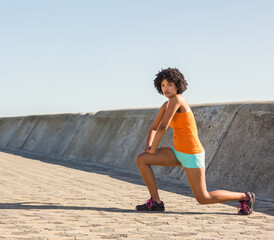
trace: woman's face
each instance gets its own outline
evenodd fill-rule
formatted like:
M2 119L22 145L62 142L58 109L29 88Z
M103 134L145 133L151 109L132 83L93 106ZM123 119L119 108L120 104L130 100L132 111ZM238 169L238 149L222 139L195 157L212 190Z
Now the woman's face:
M178 89L174 82L168 82L165 78L161 83L161 89L163 93L166 97L170 99L171 98L177 94L177 91Z

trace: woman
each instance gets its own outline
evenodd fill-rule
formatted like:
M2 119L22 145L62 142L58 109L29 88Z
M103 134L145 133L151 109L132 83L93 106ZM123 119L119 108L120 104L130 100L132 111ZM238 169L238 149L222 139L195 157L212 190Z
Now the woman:
M185 98L182 94L187 88L187 83L182 73L177 68L168 68L158 73L154 81L155 87L159 93L167 97L168 101L163 104L158 113L152 125L149 130L145 147L144 152L138 155L136 160L138 168L145 183L149 191L151 198L145 204L136 206L137 211L164 211L165 209L163 201L161 201L159 196L155 177L151 166L156 165L172 167L179 166L183 166L191 188L196 200L201 204L206 204L219 203L229 201L240 201L238 214L243 215L248 215L252 213L255 200L255 194L250 192L243 193L220 190L208 192L206 187L205 172L205 151L199 139L194 116ZM164 147L158 148L159 143L169 126L174 129L173 147Z

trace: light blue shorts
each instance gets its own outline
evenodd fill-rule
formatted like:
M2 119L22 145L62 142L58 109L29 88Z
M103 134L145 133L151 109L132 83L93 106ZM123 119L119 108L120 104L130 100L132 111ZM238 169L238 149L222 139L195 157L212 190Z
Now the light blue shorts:
M172 147L171 148L175 155L177 160L181 163L183 167L190 168L205 168L205 151L202 152L197 154L188 154L177 151Z

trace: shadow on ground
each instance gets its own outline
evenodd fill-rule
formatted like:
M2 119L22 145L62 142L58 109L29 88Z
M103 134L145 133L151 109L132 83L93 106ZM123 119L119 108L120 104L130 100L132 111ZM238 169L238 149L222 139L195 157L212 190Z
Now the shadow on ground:
M60 165L66 167L75 169L109 176L109 177L136 184L140 185L144 185L143 181L139 174L139 173L129 171L101 165L88 162L73 161L37 154L18 151L13 151L1 148L0 149L1 151L6 153L13 154L19 156L52 164ZM100 211L115 212L136 213L136 211L132 210L113 208L84 207L71 206L45 205L39 205L28 203L0 203L0 209L58 209L81 210L95 210ZM193 195L190 188L184 184L179 181L173 180L163 180L157 178L157 181L159 189L162 190L191 197L193 197ZM261 197L258 200L258 197L254 206L256 212L260 212L269 215L274 216L274 200ZM170 214L218 214L235 215L233 214L226 213L220 212L216 213L212 212L208 213L204 212L164 212ZM224 204L236 207L237 203L235 202L224 203ZM197 201L194 198L193 201ZM169 182L172 181L172 184Z
M46 203L28 202L19 202L17 203L0 203L0 208L1 210L5 209L9 209L36 210L67 210L81 210L98 211L111 212L116 213L114 212L125 213L132 213L137 214L141 212L131 209L110 208L94 207L73 206L69 206L55 205L52 203L44 204ZM222 212L190 212L192 211L186 212L182 212L167 211L163 212L142 212L140 213L157 214L178 214L185 215L183 214L194 215L209 215L235 215L237 214Z

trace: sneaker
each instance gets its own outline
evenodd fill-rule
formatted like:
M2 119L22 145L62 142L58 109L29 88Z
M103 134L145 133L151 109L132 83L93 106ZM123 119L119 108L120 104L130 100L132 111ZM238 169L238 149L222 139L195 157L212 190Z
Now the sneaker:
M245 191L245 193L247 197L248 198L240 201L239 200L238 210L238 214L241 215L250 215L253 211L253 205L255 202L255 194L251 192L247 192L247 194Z
M137 211L159 211L163 212L165 209L163 201L162 200L160 204L159 204L154 200L152 198L148 199L146 203L142 205L137 205L136 208Z

